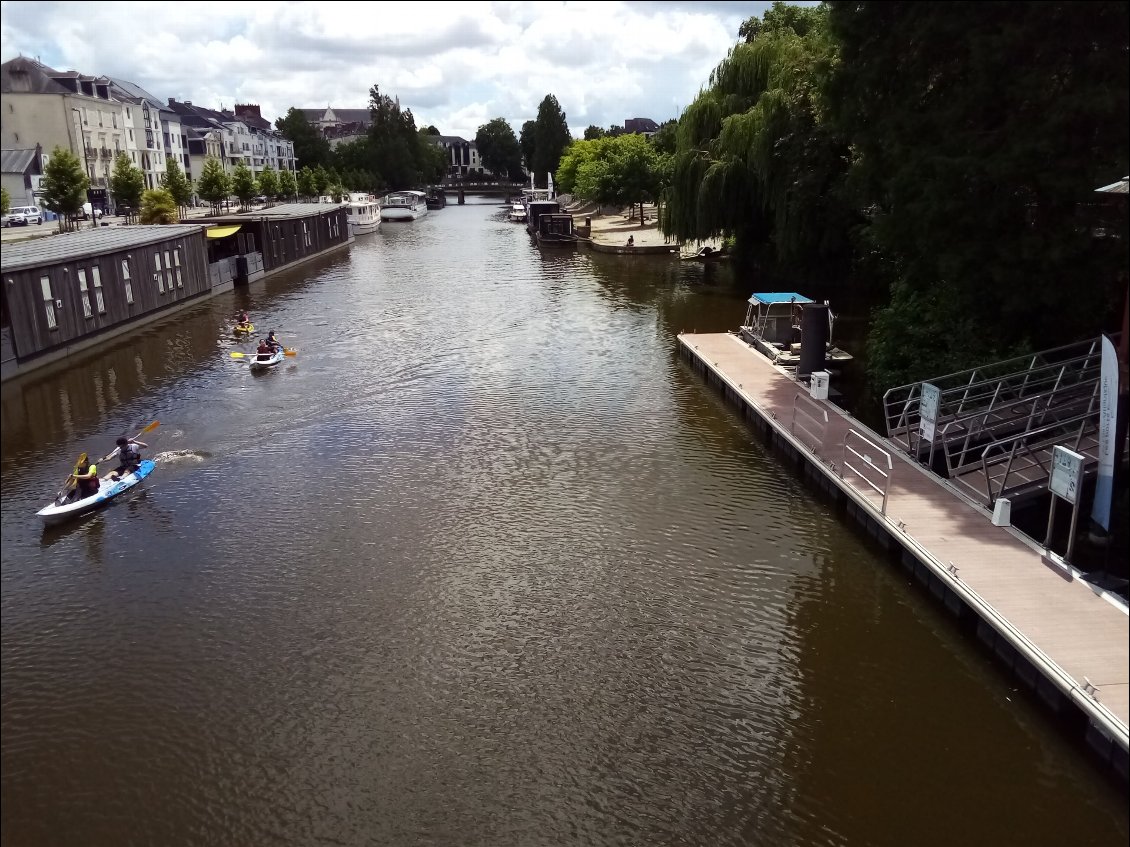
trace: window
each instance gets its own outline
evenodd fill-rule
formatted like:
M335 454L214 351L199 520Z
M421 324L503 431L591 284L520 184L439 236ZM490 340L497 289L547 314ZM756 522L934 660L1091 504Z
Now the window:
M111 112L112 127L116 129L118 128L117 116L117 112Z
M100 268L94 265L91 269L92 280L95 296L97 312L103 315L106 311L100 275Z
M173 265L170 251L166 250L165 253L165 266L169 273L168 274L169 289L173 290L173 278L172 273Z
M154 255L155 267L155 272L153 276L154 281L157 285L158 290L161 294L165 293L164 282L164 275L162 271L161 259L161 255L159 251L155 251Z
M53 330L57 329L57 323L55 309L54 298L51 290L50 277L44 274L40 279L42 295L44 303L48 329Z
M128 130L129 141L132 142L134 141L134 134L132 129Z
M83 310L85 318L89 319L93 317L93 313L91 307L86 273L85 269L81 268L77 270L77 276L79 283L80 296L82 301Z
M305 219L302 223L303 233L306 247L310 248L311 244L311 237L308 229L308 225Z
M122 272L122 278L127 304L133 304L134 300L131 279L130 269L128 259L123 259L121 264Z
M180 247L174 249L173 253L176 281L177 288L183 288L180 253Z

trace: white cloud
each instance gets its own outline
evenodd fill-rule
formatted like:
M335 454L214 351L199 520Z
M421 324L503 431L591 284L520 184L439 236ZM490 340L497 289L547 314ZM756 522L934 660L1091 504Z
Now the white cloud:
M283 115L290 106L365 108L372 84L413 110L418 125L435 124L443 133L473 137L477 127L494 116L506 117L517 133L547 93L555 94L576 136L588 125L622 124L627 117L650 117L658 121L678 116L736 40L739 22L770 7L768 2L357 3L353 2L152 5L148 3L3 2L0 6L0 56L5 62L19 54L35 56L54 68L129 79L159 98L174 97L215 108L241 102L259 103L266 118Z

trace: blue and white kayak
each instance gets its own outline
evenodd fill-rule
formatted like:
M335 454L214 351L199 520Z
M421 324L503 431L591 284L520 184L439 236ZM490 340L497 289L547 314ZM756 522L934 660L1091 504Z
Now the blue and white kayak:
M111 473L100 479L100 487L98 493L82 499L68 502L58 505L55 501L43 508L37 513L48 526L60 523L71 518L80 516L100 507L136 485L154 470L156 464L151 460L142 460L137 470L114 481Z
M284 359L285 353L284 349L280 347L271 354L252 354L249 358L249 367L253 370L264 369L272 367L276 365Z

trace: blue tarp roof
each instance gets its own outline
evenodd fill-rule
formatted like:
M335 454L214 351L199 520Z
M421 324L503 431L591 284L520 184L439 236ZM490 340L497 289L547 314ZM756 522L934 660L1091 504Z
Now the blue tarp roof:
M748 302L752 304L762 304L766 305L784 303L789 303L793 301L799 304L804 304L813 303L814 301L795 292L779 292L777 293L754 293L750 298Z

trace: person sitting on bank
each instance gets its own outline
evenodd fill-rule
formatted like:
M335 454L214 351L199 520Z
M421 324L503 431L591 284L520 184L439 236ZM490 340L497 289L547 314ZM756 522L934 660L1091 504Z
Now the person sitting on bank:
M629 235L627 242L627 247L631 248L634 247L634 235Z
M120 465L113 471L115 480L125 474L132 473L138 469L141 461L141 455L140 448L148 448L147 444L130 438L122 437L117 438L117 449Z
M76 467L72 476L76 481L76 487L74 493L74 499L84 499L98 493L100 486L96 464L92 464L87 457L83 456L80 462Z

